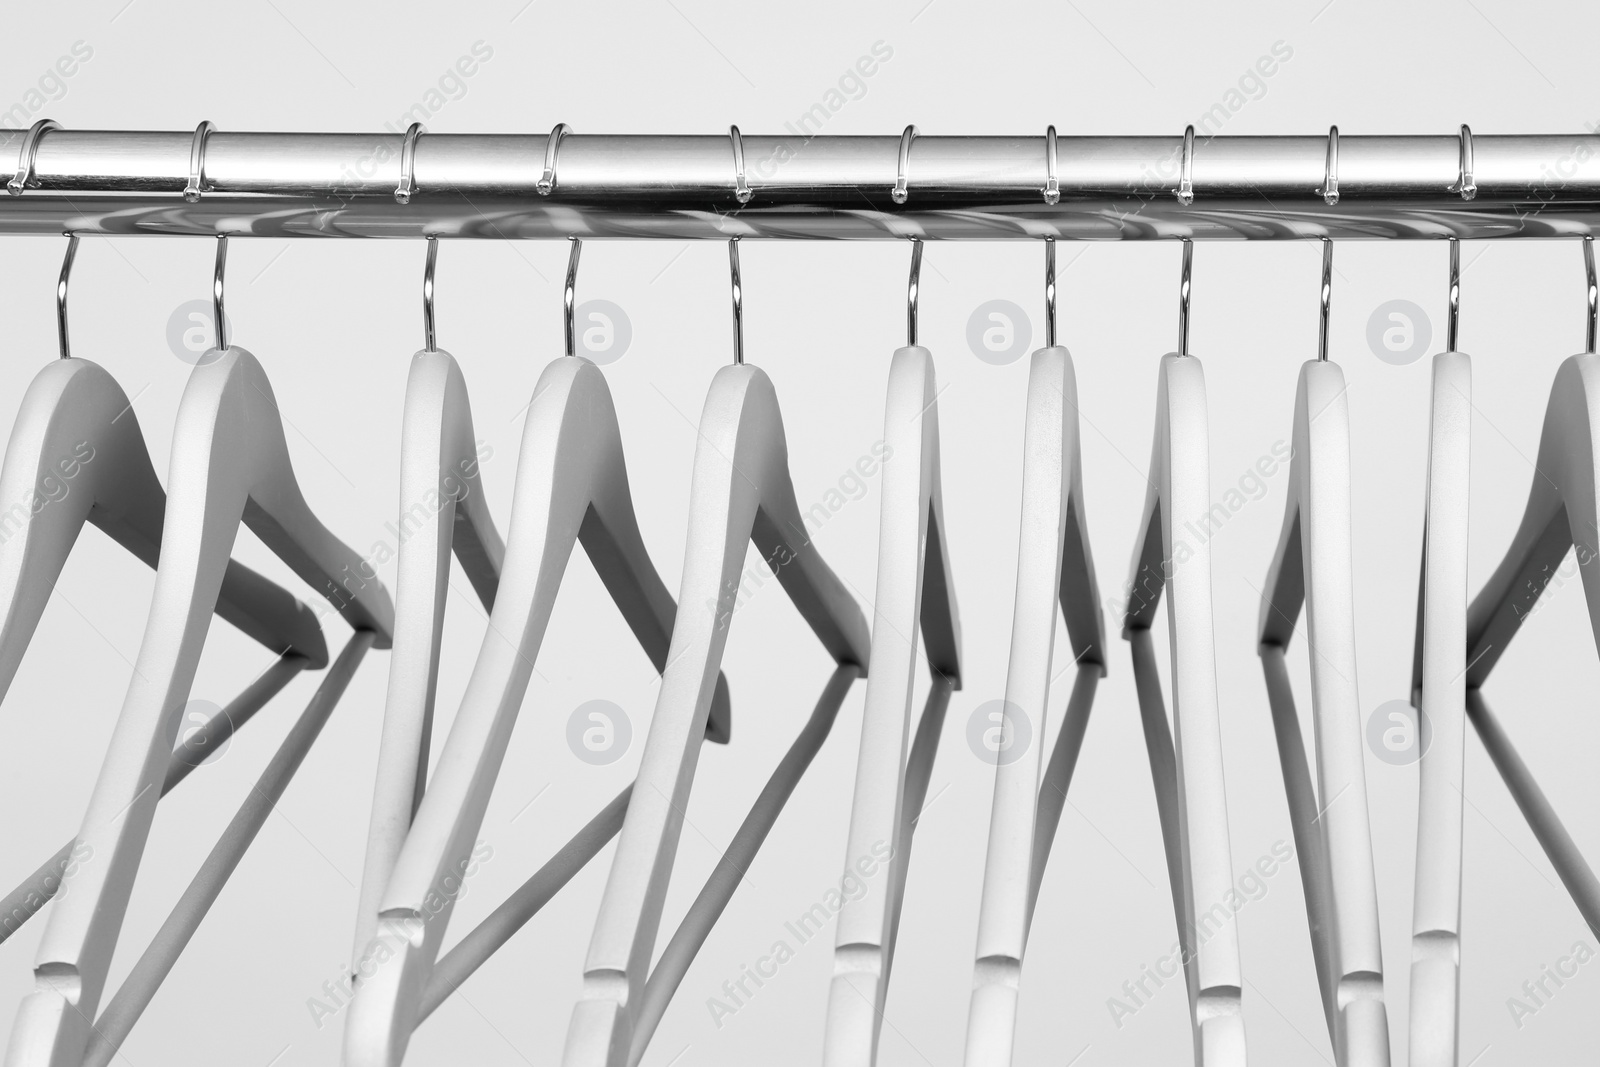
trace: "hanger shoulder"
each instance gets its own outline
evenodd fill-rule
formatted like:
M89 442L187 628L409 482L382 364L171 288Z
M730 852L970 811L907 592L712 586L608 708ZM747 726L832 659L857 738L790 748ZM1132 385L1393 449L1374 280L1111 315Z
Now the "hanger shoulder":
M948 558L940 539L941 505L937 389L931 352L912 345L896 351L891 364L884 425L884 448L877 571L870 655L874 668L867 685L845 858L845 877L865 885L862 895L848 897L837 918L834 974L827 1016L825 1063L861 1062L876 1046L895 936L897 866L902 864L910 845L903 809L906 798L907 759L920 622L930 669L936 680L960 686L959 631ZM884 873L865 879L861 870L882 867Z
M1098 665L1103 676L1106 662L1104 622L1085 515L1075 367L1067 348L1058 346L1035 352L1030 373L1028 434L1040 434L1042 448L1045 444L1059 454L1060 476L1064 482L1066 510L1062 536L1062 560L1059 572L1059 600L1075 662Z
M352 958L357 964L376 930L379 902L421 797L426 777L452 546L485 609L492 609L505 547L487 507L466 384L456 361L447 352L422 350L412 357L402 420L400 501L395 535L398 542L395 630Z
M1582 354L1567 358L1558 369L1546 411L1535 469L1523 518L1501 562L1470 605L1468 623L1468 687L1481 686L1563 562L1569 550L1576 549L1596 640L1600 642L1600 576L1590 564L1600 552L1595 525L1596 428L1600 423L1600 355Z
M1423 716L1431 723L1432 737L1425 759L1420 760L1409 1024L1411 1062L1455 1062L1459 1024L1459 956L1465 732L1471 401L1471 361L1466 355L1450 351L1433 359L1425 526L1415 686Z
M160 549L165 498L129 399L111 376L90 360L72 359L52 361L31 382L13 427L0 477L0 549L0 694L9 686L84 521L93 522L145 564L155 567ZM313 612L285 590L239 564L230 562L216 613L271 650L305 655L313 668L327 664L327 648Z
M79 834L98 860L82 867L73 892L56 900L37 953L35 992L25 999L13 1034L30 1048L54 1048L52 1063L74 1060L81 1055L102 993L154 810L239 523L248 521L266 544L325 595L357 629L373 631L387 648L393 631L393 609L388 594L356 553L339 542L309 511L294 479L279 417L266 376L250 353L237 346L192 372L177 415L161 551L150 612L135 669ZM59 972L75 975L71 991L52 980Z

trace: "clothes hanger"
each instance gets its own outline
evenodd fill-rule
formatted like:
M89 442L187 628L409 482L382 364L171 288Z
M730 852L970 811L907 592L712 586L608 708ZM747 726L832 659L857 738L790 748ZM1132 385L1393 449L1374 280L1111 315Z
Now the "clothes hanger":
M1600 461L1596 455L1596 441L1600 439L1600 356L1595 353L1600 328L1600 284L1597 280L1592 235L1583 237L1583 248L1588 286L1587 350L1564 361L1556 374L1544 420L1539 451L1525 512L1505 556L1468 608L1465 650L1465 713L1589 928L1600 937L1600 883L1481 693L1481 688L1569 552L1574 550L1580 566L1592 630L1600 646L1600 596L1595 567L1600 527ZM1435 746L1443 731L1435 729Z
M1202 363L1188 352L1192 241L1183 239L1178 351L1161 358L1150 482L1128 583L1129 599L1122 624L1133 655L1134 674L1154 782L1188 992L1196 1065L1245 1064L1246 1055L1237 928L1227 901L1236 898L1230 846L1216 679L1209 540L1193 545L1174 535L1174 516L1203 515L1211 503L1206 389ZM1151 634L1163 592L1167 599L1173 713L1170 731ZM1218 923L1216 905L1221 905L1225 916ZM1192 145L1192 126L1185 143Z
M1349 421L1342 370L1327 359L1333 244L1324 237L1318 358L1301 366L1296 393L1290 478L1285 519L1267 578L1259 624L1259 644L1291 818L1325 1016L1336 1060L1341 1066L1389 1064L1387 1016L1383 993L1376 886L1369 824L1356 671L1351 552ZM1317 769L1315 789L1308 766L1285 658L1302 607L1306 608ZM1330 132L1324 199L1337 203L1337 127Z
M1031 356L1024 438L1023 488L1016 586L1004 709L1001 713L1003 746L998 749L964 1060L967 1065L1011 1063L1022 964L1034 907L1099 679L1105 674L1105 638L1084 510L1075 372L1069 351L1056 343L1053 241L1046 240L1046 345ZM1050 685L1058 603L1066 626L1077 674L1055 748L1046 767L1042 744L1014 759L1002 759L1004 747L1017 737L1014 716L1025 716L1035 737L1043 737Z
M399 522L408 535L399 540L396 583L396 626L352 955L353 972L358 974L363 952L376 933L381 898L425 789L452 549L486 611L492 610L506 549L489 510L481 480L472 413L463 375L454 357L435 346L433 293L438 240L428 237L423 290L425 347L412 357L403 415ZM415 188L411 165L423 127L419 122L408 130L403 151L403 179L395 197L409 199Z
M1458 349L1460 278L1459 241L1449 238L1449 295L1446 350L1433 358L1427 494L1411 701L1431 725L1431 742L1419 760L1419 794L1409 1006L1409 1063L1417 1067L1454 1067L1458 1063L1461 893L1467 649L1467 589L1471 407L1471 360ZM1462 126L1464 145L1471 133Z
M810 541L793 491L781 414L770 378L743 360L742 296L736 238L729 241L734 313L735 363L717 372L699 423L680 602L685 608L673 626L671 652L586 960L584 992L573 1013L562 1062L569 1067L620 1067L643 1052L634 1042L651 1028L639 1022L654 1016L676 983L646 982L686 804L692 783L715 671L720 666L749 541L753 541L786 592L838 666L811 721L829 721L855 677L866 673L870 641L867 624L853 598ZM712 890L704 910L693 908L668 951L682 968L733 887ZM734 126L735 188L748 200L741 139Z
M908 300L907 344L895 352L890 370L883 436L889 448L884 463L871 658L875 668L867 683L845 867L846 874L867 886L862 896L847 897L837 917L833 976L827 1011L824 1065L874 1064L916 819L922 807L942 725L953 691L961 687L960 630L946 542L941 483L937 388L931 352L917 344L917 306L923 242L913 238ZM919 625L925 642L931 685L908 761L908 748ZM854 865L886 842L890 848L887 872L864 880ZM902 142L902 173L915 127L908 127Z
M347 1064L399 1064L414 1028L469 974L502 944L618 831L623 807L615 801L441 961L438 957L455 898L437 890L469 860L574 544L581 541L609 593L657 670L664 669L677 606L647 553L634 513L615 410L604 376L592 362L575 355L574 292L581 242L573 238L564 294L566 357L550 364L542 374L527 412L500 587L477 661L434 772L378 902L376 933L357 960L358 985L344 1031ZM706 738L725 743L731 729L726 682L719 673ZM547 144L546 169L552 173L563 127L558 126Z
M330 601L356 631L336 667L352 670L367 647L390 647L394 608L386 592L358 554L340 543L311 512L294 477L271 387L258 361L242 347L229 347L222 305L227 236L219 237L213 287L218 346L192 372L178 411L169 474L164 536L150 613L133 677L79 835L98 859L80 868L72 892L56 902L36 955L35 990L21 1002L6 1061L12 1065L76 1065L84 1053L174 742L230 550L241 522ZM340 688L333 671L322 687ZM195 139L203 147L205 126Z
M0 698L7 692L84 522L92 523L153 569L160 551L165 494L153 466L132 405L116 381L98 364L70 355L66 298L79 238L70 233L57 290L58 328L61 358L42 369L30 383L13 426L0 473L0 500L30 503L0 516ZM329 655L314 612L288 592L243 565L229 560L215 612L275 653L302 658L308 668L326 667Z

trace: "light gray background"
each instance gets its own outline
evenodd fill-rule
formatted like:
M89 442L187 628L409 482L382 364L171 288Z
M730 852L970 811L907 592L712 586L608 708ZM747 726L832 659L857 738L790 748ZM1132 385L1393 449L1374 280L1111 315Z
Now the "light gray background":
M1323 3L978 5L951 0L770 6L666 0L622 4L336 5L277 0L231 5L114 0L80 5L8 4L0 47L0 109L12 105L78 40L94 50L42 113L76 128L373 130L395 121L479 40L494 54L428 122L435 132L542 131L562 120L585 132L776 132L815 103L879 40L894 54L827 123L826 133L1025 133L1179 133L1281 40L1293 54L1221 127L1226 134L1345 133L1584 132L1600 114L1591 92L1597 14L1578 3ZM1016 547L1026 363L984 364L965 345L968 316L985 300L1008 299L1042 322L1039 247L995 243L930 246L924 270L923 333L939 364L949 542L966 633L967 686L953 701L919 834L881 1052L886 1066L960 1062L992 777L964 743L968 715L1003 692ZM375 653L123 1053L122 1063L334 1064L342 1016L317 1027L307 1004L347 961L384 693L387 656ZM365 551L396 516L399 421L408 357L420 344L420 242L235 240L228 271L235 340L260 356L276 386L299 479L332 528ZM1124 642L1113 638L1111 673L1101 689L1038 910L1026 971L1017 1062L1099 1065L1188 1061L1184 995L1175 982L1118 1029L1105 1002L1175 939L1159 836ZM1443 343L1444 244L1340 244L1330 349L1350 380L1356 604L1363 713L1405 695L1410 671L1425 473L1429 362L1389 366L1367 347L1368 316L1392 298L1418 303ZM489 910L632 776L654 702L653 675L581 554L574 561L481 836L495 848L456 911L457 934ZM904 244L746 244L747 355L777 382L801 506L816 502L881 435L886 364L903 337ZM76 830L138 648L152 575L94 531L83 535L5 705L3 884L12 885ZM660 1064L818 1063L832 935L812 942L719 1031L705 1003L829 888L842 862L863 687L857 685L816 763L684 983L646 1062ZM713 371L730 358L726 258L720 244L594 243L585 253L578 298L614 300L632 320L632 350L609 368L646 541L674 590L680 572L697 413ZM1589 934L1474 738L1467 743L1462 1061L1490 1065L1592 1061L1600 963L1591 963L1519 1028L1506 1001ZM1178 247L1135 243L1063 247L1061 334L1077 356L1088 511L1102 594L1122 586L1145 486L1159 355L1174 345ZM1574 242L1465 246L1461 345L1474 356L1472 588L1497 562L1523 507L1549 381L1583 339L1583 274ZM1219 496L1290 431L1297 367L1315 353L1318 250L1310 244L1204 245L1196 249L1192 346L1210 375L1213 491ZM560 244L449 243L439 255L439 342L460 359L472 390L492 511L507 516L523 409L540 368L560 353ZM667 908L670 923L692 898L822 687L829 663L773 582L740 611L725 660L734 698L735 744L704 752ZM607 851L415 1035L411 1063L555 1063L611 851ZM160 468L188 368L164 341L171 311L208 293L211 240L86 239L72 288L75 352L112 370L134 401ZM1240 872L1290 834L1254 638L1259 592L1284 506L1285 471L1214 538L1217 649L1234 863ZM1594 855L1595 656L1579 581L1569 573L1500 665L1488 693L1580 845ZM303 677L160 810L113 971L124 975L317 682ZM1291 864L1240 914L1246 1019L1255 1063L1328 1062L1298 873ZM1369 758L1367 771L1396 1062L1404 1062L1417 769ZM11 237L0 242L7 359L0 363L0 426L56 346L52 296L63 240ZM826 556L866 601L875 583L877 479L816 535ZM633 751L603 768L580 762L565 745L567 715L589 699L611 699L632 717ZM441 671L438 728L447 731L486 621L457 573ZM219 623L193 694L223 704L268 661L260 649ZM42 919L0 947L0 1031L26 989ZM239 557L292 581L247 533ZM1304 715L1309 710L1302 641L1290 653Z

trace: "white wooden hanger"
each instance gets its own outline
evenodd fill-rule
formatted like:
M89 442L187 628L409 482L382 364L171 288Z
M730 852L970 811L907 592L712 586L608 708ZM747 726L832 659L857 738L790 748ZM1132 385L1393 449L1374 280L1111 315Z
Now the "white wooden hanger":
M1595 354L1600 325L1600 284L1596 274L1592 237L1583 238L1588 285L1587 351L1566 359L1558 369L1548 402L1526 510L1504 558L1467 609L1464 664L1466 714L1588 927L1600 937L1600 883L1482 695L1481 688L1571 550L1576 552L1593 634L1600 647L1600 570L1594 565L1600 545L1600 355ZM1414 953L1414 971L1430 955L1438 957L1426 969L1438 990L1424 993L1431 1009L1445 993L1444 982L1458 982L1457 963L1449 943L1451 911L1442 911L1425 923L1440 934ZM1452 892L1459 896L1461 793L1455 792L1455 811L1437 817L1443 835L1454 835L1436 847L1458 852L1437 857L1431 879L1441 898ZM1436 776L1460 775L1460 754L1439 746L1450 724L1447 708L1445 723L1434 722L1433 746L1422 760L1426 776L1429 762L1441 756ZM1434 1013L1429 1045L1440 1050L1433 1062L1445 1063L1444 1050L1454 1047L1458 1035L1441 1033L1444 1016ZM1430 554L1426 594L1432 595L1433 561ZM1429 549L1433 547L1433 515L1429 516ZM1418 914L1415 929L1423 931L1424 915ZM1424 789L1438 788L1425 776ZM1419 852L1419 910L1422 893ZM1431 668L1424 662L1424 682Z
M1022 511L1010 652L981 902L973 991L971 996L964 1062L970 1067L1011 1063L1022 965L1035 902L1096 688L1105 671L1104 630L1084 511L1075 373L1069 351L1055 343L1053 243L1047 241L1046 346L1032 354L1025 421ZM1042 757L1058 603L1064 619L1078 673L1048 769ZM1002 756L1018 734L1014 716L1025 716L1035 742L1033 750L1009 759Z
M492 611L505 549L489 510L482 483L469 397L457 360L435 345L433 290L438 240L429 236L424 277L425 348L412 357L404 407L401 446L400 530L395 595L395 632L352 957L357 974L363 952L377 930L380 900L424 792L452 549L485 609Z
M1243 1065L1246 1059L1237 930L1230 901L1236 899L1229 837L1216 678L1209 539L1193 544L1173 531L1182 516L1203 515L1210 506L1208 413L1203 365L1187 352L1192 242L1184 242L1178 351L1160 361L1155 433L1148 490L1132 565L1123 625L1132 650L1136 684L1154 781L1187 985L1196 1065ZM1150 632L1164 591L1167 595L1173 714L1170 731Z
M1349 425L1343 371L1327 359L1327 332L1331 289L1332 245L1324 240L1319 358L1301 367L1295 404L1291 469L1285 520L1268 574L1259 623L1259 644L1285 783L1327 1026L1337 1062L1343 1067L1389 1064L1389 1041L1383 989L1377 899L1364 772L1363 733L1357 685L1351 549ZM1313 790L1285 659L1302 606L1306 608L1318 779Z
M41 370L30 384L12 429L0 473L0 499L14 505L0 517L0 697L9 688L64 565L85 522L93 523L145 564L155 567L160 549L166 496L153 466L132 405L116 381L100 365L70 355L67 324L67 291L79 238L71 234L57 290L61 357ZM240 564L229 561L219 594L216 613L274 652L303 657L308 668L320 669L328 664L327 648L313 611L288 592Z
M960 631L946 542L941 483L937 388L931 352L917 344L917 307L922 241L914 240L908 304L908 343L895 352L890 371L884 426L887 453L883 466L878 561L871 653L874 670L867 683L845 867L846 876L867 886L863 895L847 895L837 918L834 971L828 1005L824 1061L829 1067L875 1063L915 822L924 800L943 719L953 691L961 688ZM922 632L932 684L908 761L908 746L919 626ZM876 876L864 879L857 863L873 864L885 843L892 857Z
M841 701L850 679L865 672L871 642L866 621L848 590L823 561L804 524L790 478L782 419L772 382L761 370L743 363L741 295L736 238L729 243L734 295L735 364L718 371L703 409L695 455L686 552L670 655L586 960L584 992L573 1013L562 1062L569 1067L621 1067L643 1053L635 1038L648 1036L648 1024L637 1034L664 900L698 757L698 750L740 585L747 543L752 541L839 668L828 690ZM736 158L743 164L735 129Z
M415 1027L439 1001L434 972L455 897L442 891L468 862L574 546L581 541L612 598L657 670L664 669L677 607L645 549L632 504L615 408L602 372L589 360L570 354L545 368L528 409L518 466L509 539L488 629L459 710L378 905L377 937L391 949L358 960L359 985L346 1026L345 1062L352 1065L398 1064ZM509 907L467 937L474 945L469 966L452 969L457 982L517 929L554 890L544 884L553 874L561 885L621 827L621 806L583 831L561 855L520 889ZM716 700L706 737L725 742L730 728L726 682L714 673ZM571 291L581 246L574 239L568 273L567 346L574 351Z
M1466 723L1468 544L1471 407L1471 360L1457 349L1459 298L1459 242L1449 239L1450 276L1446 351L1433 358L1427 496L1411 701L1431 725L1431 743L1423 752L1420 730L1413 737L1419 748L1419 791L1409 1008L1409 1063L1415 1067L1456 1067L1458 1062L1464 760Z
M36 957L36 987L20 1007L6 1057L11 1067L75 1067L84 1053L176 735L230 551L241 521L333 604L357 632L357 657L368 646L389 647L394 615L389 596L358 554L340 543L309 510L294 476L270 384L256 359L242 348L228 346L221 302L226 237L219 237L214 289L219 345L192 373L179 408L174 435L161 554L148 623L125 701L79 834L97 860L80 868L71 892L55 903Z

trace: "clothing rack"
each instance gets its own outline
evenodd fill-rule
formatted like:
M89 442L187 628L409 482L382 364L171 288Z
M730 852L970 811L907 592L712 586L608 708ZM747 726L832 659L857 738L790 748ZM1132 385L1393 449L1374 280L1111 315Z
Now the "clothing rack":
M560 127L546 135L429 134L422 130L365 134L226 132L204 123L195 132L77 131L44 121L27 130L0 131L0 158L17 153L16 175L0 202L0 234L61 234L532 239L1024 239L1482 239L1588 237L1600 226L1600 136L1588 134L1480 136L1349 136L1196 137L1192 127L1182 136L952 136L809 136L803 131L777 135L585 135Z

